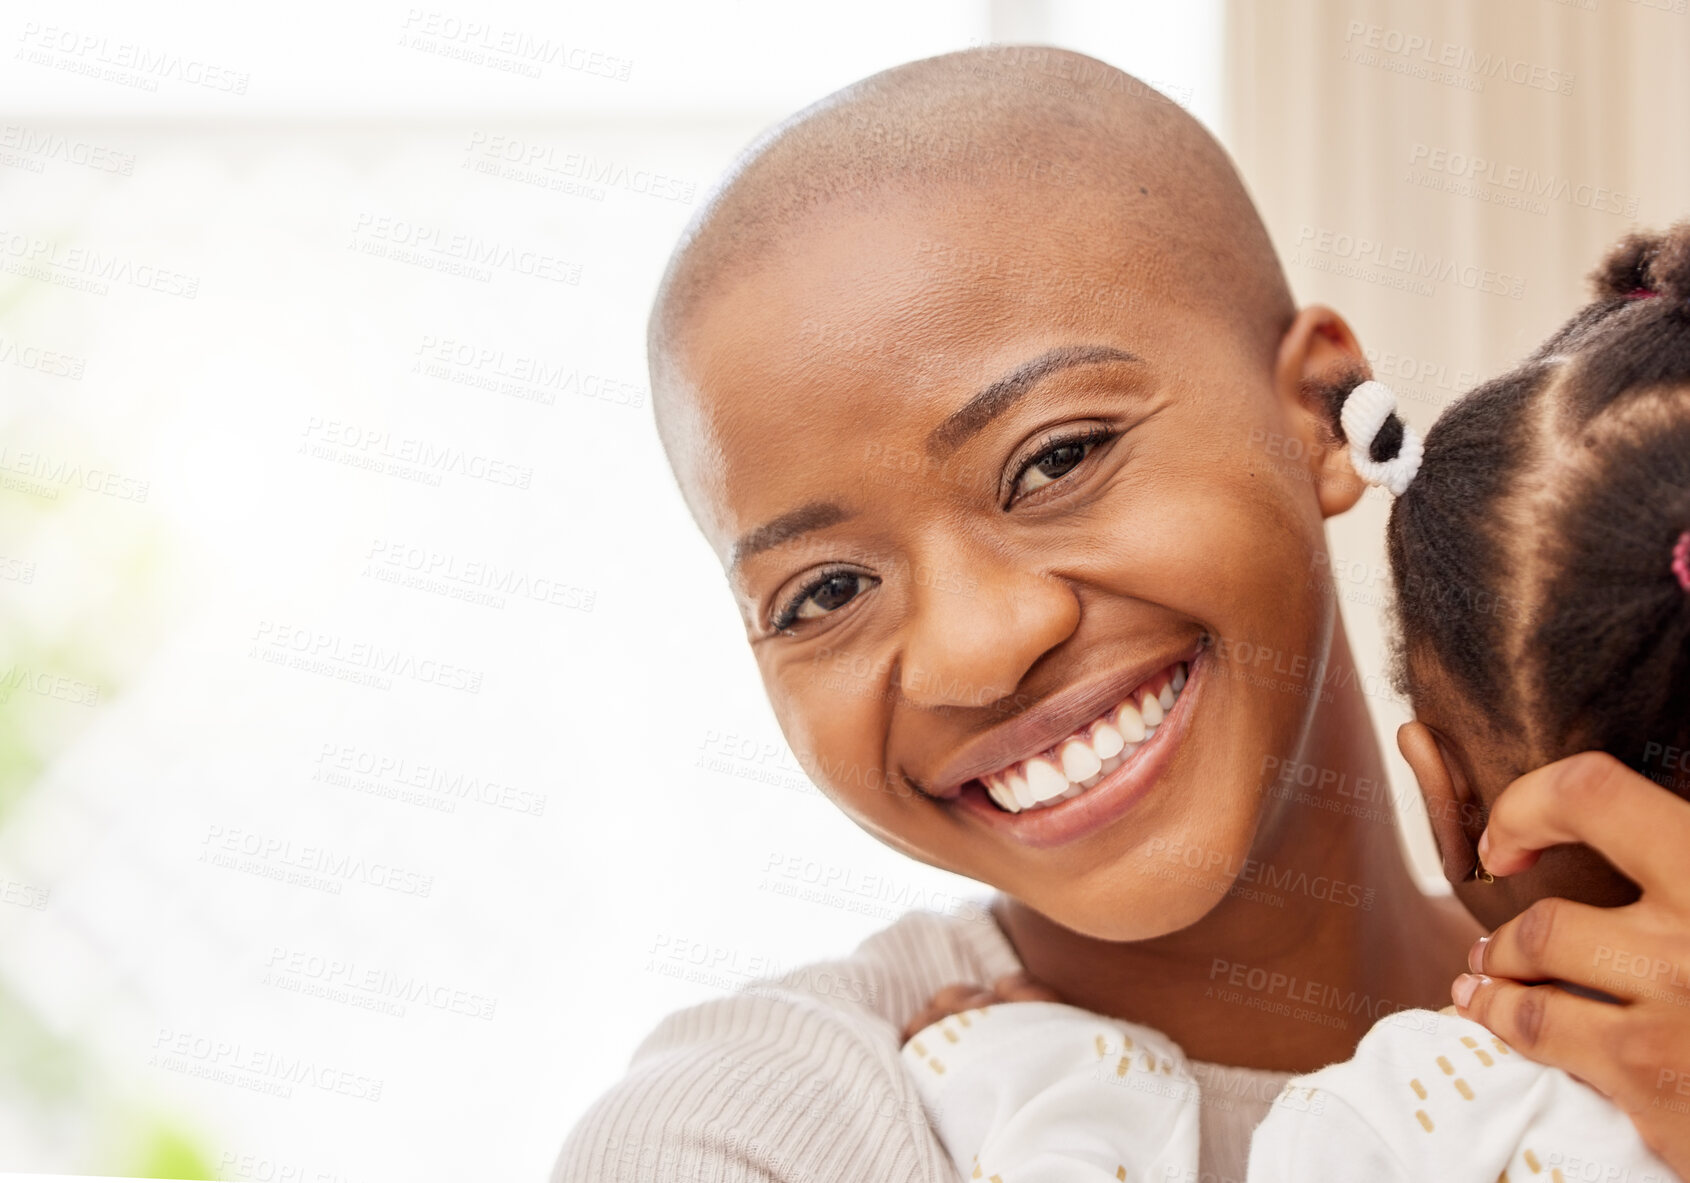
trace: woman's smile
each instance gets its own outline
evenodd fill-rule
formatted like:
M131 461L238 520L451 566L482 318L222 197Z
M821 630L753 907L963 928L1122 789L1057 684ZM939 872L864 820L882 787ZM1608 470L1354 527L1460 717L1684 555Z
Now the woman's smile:
M1201 653L1158 669L1124 697L1054 745L997 770L968 780L946 796L957 810L996 833L1031 846L1048 847L1076 840L1118 820L1154 788L1183 740L1204 666ZM1121 683L1118 677L1079 693L1088 697ZM975 747L998 742L992 732ZM1042 709L1029 714L1050 715Z

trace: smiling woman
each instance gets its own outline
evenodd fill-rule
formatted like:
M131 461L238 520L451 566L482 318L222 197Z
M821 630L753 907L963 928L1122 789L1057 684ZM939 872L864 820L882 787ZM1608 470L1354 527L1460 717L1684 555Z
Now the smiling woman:
M1422 896L1404 864L1391 817L1330 808L1322 793L1282 792L1277 769L1314 766L1345 782L1385 778L1323 560L1325 518L1355 504L1364 487L1325 427L1325 389L1366 364L1350 329L1328 308L1295 309L1266 236L1223 152L1189 116L1132 78L1070 54L1089 82L1057 91L1025 86L1058 51L1005 48L950 55L879 74L802 113L754 146L695 220L670 266L651 321L657 426L689 507L724 566L776 717L820 789L875 838L924 862L992 884L1002 892L988 915L944 920L912 914L840 964L873 1001L846 1006L790 977L673 1017L642 1048L631 1075L588 1115L563 1151L560 1179L616 1177L617 1149L637 1142L686 1178L947 1178L948 1167L896 1061L896 1033L943 984L1028 972L1080 1007L1153 1026L1178 1042L1222 1104L1205 1113L1204 1168L1240 1178L1248 1135L1287 1074L1346 1057L1373 1018L1403 1006L1439 1006L1477 928L1447 900ZM1215 967L1246 981L1314 983L1363 1004L1309 1020L1280 999L1226 988ZM1367 887L1371 909L1335 905L1327 893L1237 891L1262 866ZM702 1092L723 1068L782 1081L787 1100L750 1087ZM1256 440L1296 440L1297 463L1265 464ZM967 573L962 596L915 571ZM844 1079L867 1105L820 1102ZM1244 654L1270 654L1286 676L1266 678ZM1162 855L1198 851L1197 871Z

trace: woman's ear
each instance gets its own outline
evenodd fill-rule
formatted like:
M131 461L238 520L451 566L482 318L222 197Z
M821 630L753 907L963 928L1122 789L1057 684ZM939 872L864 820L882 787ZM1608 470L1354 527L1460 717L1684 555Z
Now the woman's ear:
M1475 834L1482 831L1482 824L1473 829L1482 811L1456 760L1449 758L1436 734L1422 722L1414 720L1403 725L1397 733L1399 749L1415 775L1423 797L1447 881L1456 887L1467 882L1478 865Z
M1335 389L1345 393L1370 375L1369 365L1350 327L1334 310L1320 304L1301 309L1281 342L1275 369L1275 387L1299 440L1323 517L1331 517L1350 509L1368 488L1351 463L1347 444L1341 441L1335 415L1339 401L1332 396Z

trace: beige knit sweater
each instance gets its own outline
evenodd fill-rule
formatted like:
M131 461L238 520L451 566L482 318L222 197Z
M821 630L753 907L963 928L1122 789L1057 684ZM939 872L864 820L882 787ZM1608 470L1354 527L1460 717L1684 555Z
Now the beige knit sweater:
M899 1030L939 989L954 982L988 982L1022 968L1009 942L981 901L969 901L954 914L914 911L869 938L844 960L815 963L670 1015L638 1046L627 1074L590 1108L568 1136L553 1172L552 1183L624 1183L679 1180L730 1183L954 1183L957 1177L899 1060ZM1289 1074L1193 1063L1202 1094L1202 1178L1188 1183L1242 1181L1251 1135Z

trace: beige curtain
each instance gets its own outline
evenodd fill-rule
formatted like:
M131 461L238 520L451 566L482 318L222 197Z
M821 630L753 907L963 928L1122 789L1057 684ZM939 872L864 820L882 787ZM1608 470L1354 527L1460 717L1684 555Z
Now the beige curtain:
M1682 0L1227 0L1226 139L1265 217L1299 302L1328 302L1348 318L1373 360L1375 375L1397 387L1409 421L1424 429L1458 393L1521 358L1584 299L1583 279L1608 245L1633 227L1661 227L1690 215L1690 3ZM1333 550L1346 619L1364 669L1377 677L1371 704L1400 786L1413 786L1391 738L1406 713L1384 686L1386 659L1380 612L1385 590L1382 532L1388 502L1378 495L1333 527ZM1422 870L1432 871L1425 834L1414 826L1410 845Z

